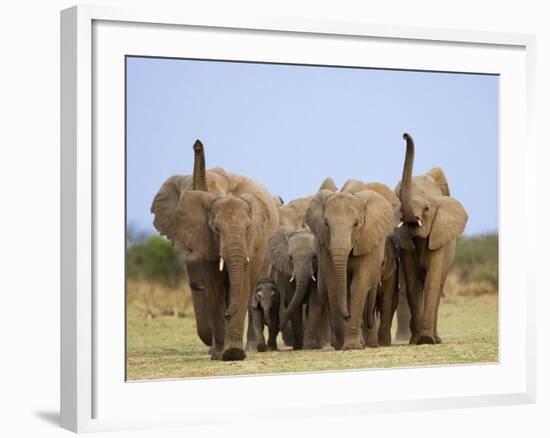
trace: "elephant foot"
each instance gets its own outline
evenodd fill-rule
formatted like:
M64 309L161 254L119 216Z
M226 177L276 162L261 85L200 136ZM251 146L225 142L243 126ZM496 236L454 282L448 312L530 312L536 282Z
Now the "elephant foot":
M277 345L268 345L267 347L267 351L277 351Z
M266 345L265 343L261 343L257 345L257 351L260 352L265 352L267 350Z
M298 346L294 346L293 349L294 350L301 350L303 349L303 345L296 345Z
M441 338L436 334L435 336L435 340L437 344L441 344L442 342Z
M240 361L244 360L246 356L245 352L242 348L232 347L225 350L222 355L222 360L225 361Z
M256 351L258 348L258 344L254 342L248 342L246 346L246 351Z
M418 342L419 336L417 335L413 335L410 337L409 344L414 345L418 344Z
M211 348L210 351L211 356L211 360L222 360L222 350L217 350L213 348Z
M420 335L417 341L417 345L430 344L436 344L436 339L434 336L428 335Z
M362 344L359 342L355 342L351 343L345 343L342 349L343 350L360 350L364 348Z
M411 336L409 332L397 332L395 337L396 341L405 341L409 339L410 339Z
M376 348L380 346L379 345L378 341L369 340L368 342L367 340L366 347L372 348Z
M390 346L391 344L391 337L389 336L379 336L378 340L378 344L381 346Z
M320 349L322 348L320 344L318 343L307 343L303 345L304 350L311 350Z

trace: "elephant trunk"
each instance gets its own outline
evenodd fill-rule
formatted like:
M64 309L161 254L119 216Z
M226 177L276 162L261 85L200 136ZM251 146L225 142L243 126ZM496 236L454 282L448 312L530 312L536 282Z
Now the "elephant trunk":
M340 249L336 250L331 250L336 287L334 292L336 295L336 303L338 311L344 320L348 320L350 317L347 300L347 267L350 250L346 249Z
M243 287L243 283L245 260L242 249L236 246L228 248L224 257L227 265L227 270L229 278L229 304L224 315L227 320L228 320L235 314L246 306Z
M296 277L296 288L293 296L289 305L283 314L281 321L281 331L285 327L288 321L300 308L304 301L304 300L311 276L311 270L307 267L304 266L295 270L301 273Z
M193 145L194 153L193 185L193 190L208 191L207 185L205 163L205 158L204 149L203 145L200 140L196 140L195 144Z
M269 302L262 302L262 307L264 318L265 323L269 326L271 325L271 314L270 316L271 310L271 303Z
M414 158L414 142L412 138L408 133L404 133L403 137L406 141L406 153L402 177L400 192L400 198L402 211L405 218L413 217L412 208L412 173Z

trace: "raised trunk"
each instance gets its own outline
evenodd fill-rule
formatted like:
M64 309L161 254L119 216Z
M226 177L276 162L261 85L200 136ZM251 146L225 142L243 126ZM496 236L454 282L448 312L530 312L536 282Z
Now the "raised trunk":
M281 320L281 331L285 327L287 323L298 309L300 309L304 301L305 296L309 282L309 271L305 271L307 273L299 275L296 281L296 287L295 292L288 307L287 308L284 313Z
M349 251L338 251L336 252L332 251L332 257L334 270L336 289L333 293L336 293L336 301L338 310L343 319L346 320L350 318L347 300L347 268L349 253Z
M193 184L193 190L207 191L207 183L206 179L205 160L204 149L202 143L197 139L194 145L193 144L194 154Z
M411 206L411 197L412 173L414 158L414 143L412 137L408 133L404 133L403 137L406 141L406 155L403 170L400 192L400 198L402 210L406 215L412 213L410 212Z

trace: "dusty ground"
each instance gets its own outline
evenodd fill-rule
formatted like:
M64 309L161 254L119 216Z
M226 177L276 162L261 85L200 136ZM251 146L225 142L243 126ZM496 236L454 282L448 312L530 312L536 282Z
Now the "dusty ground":
M455 296L443 299L439 315L440 327L439 332L444 344L436 345L410 346L406 344L377 348L370 348L358 351L335 351L330 349L307 351L293 351L285 349L279 341L280 351L263 353L247 352L247 360L240 362L211 361L206 347L196 335L194 317L190 315L184 317L160 316L150 320L145 319L129 308L127 334L127 380L136 380L272 373L395 367L493 362L498 361L498 300L496 295L476 296Z

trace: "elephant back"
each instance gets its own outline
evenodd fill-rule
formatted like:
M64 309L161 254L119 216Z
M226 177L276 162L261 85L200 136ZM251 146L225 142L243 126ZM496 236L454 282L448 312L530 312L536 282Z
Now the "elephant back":
M306 225L305 221L306 213L314 196L307 196L309 197L298 198L288 203L278 207L279 217L279 226L285 226L293 230L304 228Z

